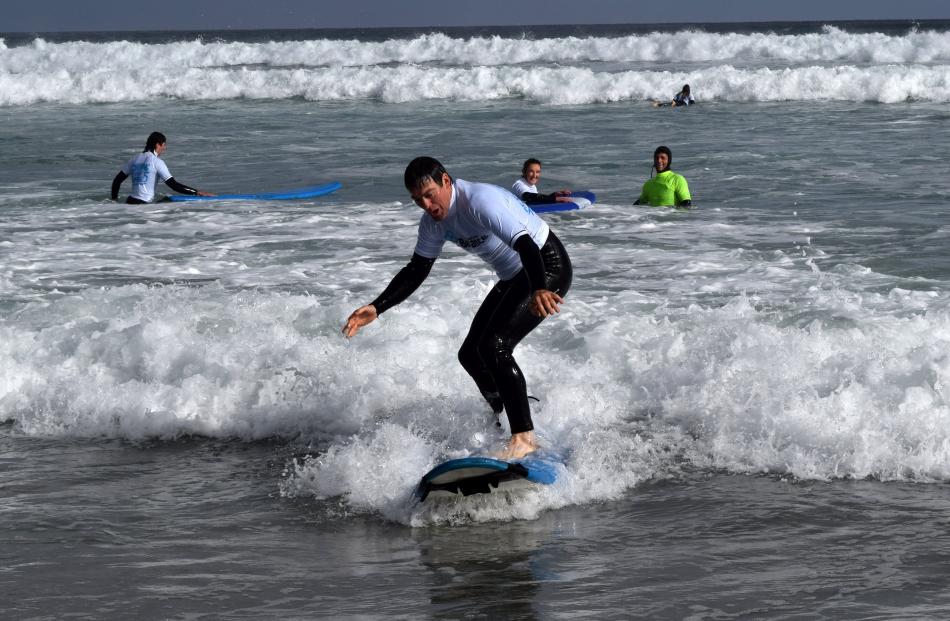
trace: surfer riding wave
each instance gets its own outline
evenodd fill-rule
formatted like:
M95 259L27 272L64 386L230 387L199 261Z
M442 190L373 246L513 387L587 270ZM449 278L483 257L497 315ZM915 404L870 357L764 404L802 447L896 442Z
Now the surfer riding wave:
M404 182L413 199L425 212L419 223L417 243L411 259L376 299L351 313L342 331L349 338L388 309L407 299L427 277L446 240L450 240L489 263L500 279L482 302L458 353L458 358L496 414L504 410L508 418L512 435L506 447L498 456L504 459L520 458L540 448L534 434L525 379L513 355L514 347L547 317L557 313L572 282L572 265L565 248L543 220L511 193L497 186L452 179L440 162L430 157L418 157L405 169Z

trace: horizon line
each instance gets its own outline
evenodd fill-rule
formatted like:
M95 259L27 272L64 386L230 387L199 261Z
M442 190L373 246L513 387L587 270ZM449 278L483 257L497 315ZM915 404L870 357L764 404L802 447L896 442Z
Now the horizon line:
M532 24L428 25L404 26L346 26L296 27L275 27L253 28L238 27L192 28L172 28L153 30L134 28L120 28L104 30L87 29L71 30L22 30L0 31L0 38L4 35L25 35L100 33L153 33L162 32L185 33L210 32L250 32L269 31L292 32L348 30L409 30L432 29L473 29L506 28L510 29L527 28L631 26L641 27L723 25L770 24L821 24L825 25L865 23L896 23L920 24L930 22L950 22L950 17L945 18L909 18L831 19L773 20L759 19L735 21L711 21L629 22Z

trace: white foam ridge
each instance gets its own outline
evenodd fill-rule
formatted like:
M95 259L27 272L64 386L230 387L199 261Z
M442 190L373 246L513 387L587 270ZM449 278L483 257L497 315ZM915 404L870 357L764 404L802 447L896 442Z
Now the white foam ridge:
M350 510L377 513L404 523L530 518L557 506L615 498L643 483L677 476L683 466L821 480L872 477L884 480L950 480L950 300L941 294L897 290L858 296L829 288L816 303L826 306L825 319L786 327L744 295L722 306L639 311L632 292L589 303L578 300L516 351L532 391L543 399L533 414L543 442L566 453L565 466L556 485L536 488L514 502L504 495L415 506L409 501L419 475L441 459L490 450L505 438L454 357L470 314L471 282L459 282L387 313L384 321L349 341L338 334L344 317L359 301L348 293L330 304L314 296L258 291L231 291L217 285L93 288L28 305L0 326L0 420L13 421L18 434L61 437L172 438L190 434L247 440L281 437L310 447L310 457L292 466L282 487L284 494L343 498ZM621 315L609 308L633 308Z
M575 67L545 68L506 67L442 68L434 80L431 68L421 66L255 70L211 68L122 73L105 70L75 75L64 69L45 74L0 74L0 105L13 106L50 102L78 104L141 101L162 98L193 100L301 98L314 101L376 100L391 103L433 100L479 101L521 98L548 104L569 105L669 98L682 83L694 84L694 95L701 101L760 102L836 100L890 103L913 101L950 102L950 66L892 65L861 68L857 66L742 69L726 65L688 71L623 71L614 73Z
M105 43L77 42L52 43L39 38L27 45L8 47L0 42L0 106L23 105L40 102L85 103L134 101L162 97L193 100L247 98L302 98L315 101L374 99L386 102L405 102L430 99L488 100L515 96L547 103L587 103L668 97L682 83L695 84L700 98L733 101L841 99L887 103L907 100L948 101L947 63L950 59L950 32L912 31L900 36L851 33L828 26L821 33L788 35L766 33L724 34L689 31L617 37L574 37L541 39L486 37L462 39L436 34L377 42L329 39L264 43L195 41L153 44L125 41Z

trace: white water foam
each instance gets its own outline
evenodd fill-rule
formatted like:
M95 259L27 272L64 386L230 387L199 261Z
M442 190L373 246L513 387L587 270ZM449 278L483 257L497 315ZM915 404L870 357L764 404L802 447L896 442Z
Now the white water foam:
M913 32L900 36L848 33L830 26L821 33L796 35L683 32L609 38L516 39L497 37L458 39L439 34L377 42L323 40L261 43L189 41L163 44L67 42L54 44L37 38L32 44L10 48L0 44L0 106L20 106L39 102L84 103L142 101L160 97L200 100L247 98L302 98L315 101L367 99L389 102L408 102L432 99L485 100L516 97L552 104L575 104L665 98L682 83L692 83L700 100L741 101L807 101L827 99L890 103L910 100L950 102L950 32ZM683 63L702 63L706 66L683 68Z
M474 101L522 98L549 104L584 104L668 98L671 86L690 82L699 101L808 101L831 100L893 103L909 101L950 102L950 65L944 66L809 67L777 69L741 69L726 65L688 71L626 71L613 73L573 67L557 68L489 67L440 69L438 80L432 79L431 69L416 66L348 68L258 70L238 69L198 69L124 73L103 70L85 74L72 74L64 69L44 74L0 74L0 105L27 105L41 102L84 103L144 101L162 97L192 100L301 98L313 101L372 100L394 103L445 99L461 101Z
M859 478L947 480L950 472L950 304L936 293L899 291L859 297L831 289L814 291L817 302L860 321L813 321L803 327L776 323L774 314L741 297L723 306L639 312L634 291L591 303L576 300L522 344L516 353L532 388L543 400L534 417L543 441L566 452L566 467L556 485L528 492L529 502L500 496L414 507L408 502L419 475L442 458L484 451L504 438L454 356L471 312L472 282L460 281L420 297L349 341L338 334L343 317L359 300L347 299L329 304L308 296L176 286L95 288L28 306L0 328L0 418L13 421L21 434L75 437L170 438L190 434L251 440L276 436L313 444L313 457L297 465L284 485L284 494L344 498L352 510L375 512L405 523L531 517L548 508L615 497L646 481L674 477L682 466L789 475L806 479ZM926 310L880 315L888 307Z
M325 39L266 43L189 41L163 44L148 44L129 41L97 43L79 41L55 43L36 38L31 44L10 48L0 42L0 73L44 72L63 68L72 73L88 73L103 67L121 71L152 70L166 66L182 68L247 66L288 67L368 66L372 65L428 63L462 66L589 62L731 62L766 59L796 63L831 62L848 63L933 63L950 61L950 32L912 31L899 37L880 33L849 33L834 27L825 27L821 33L786 35L771 33L710 33L699 31L662 32L616 37L573 37L536 39L493 37L454 38L440 33L422 35L411 39L393 39L382 42Z

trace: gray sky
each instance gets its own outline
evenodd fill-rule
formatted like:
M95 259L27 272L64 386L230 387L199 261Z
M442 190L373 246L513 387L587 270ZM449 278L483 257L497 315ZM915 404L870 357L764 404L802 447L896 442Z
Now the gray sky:
M445 26L704 22L908 19L950 19L950 0L719 0L551 0L519 2L515 0L307 0L158 0L154 2L137 2L124 0L6 0L0 15L0 32L38 32L71 31L312 28L408 26Z

